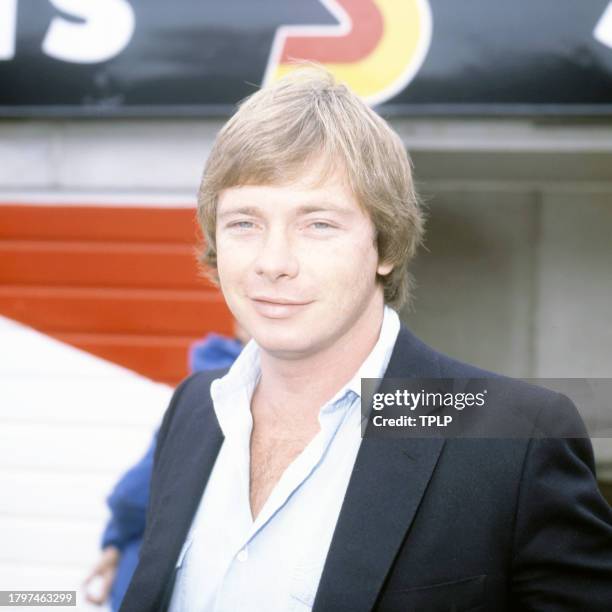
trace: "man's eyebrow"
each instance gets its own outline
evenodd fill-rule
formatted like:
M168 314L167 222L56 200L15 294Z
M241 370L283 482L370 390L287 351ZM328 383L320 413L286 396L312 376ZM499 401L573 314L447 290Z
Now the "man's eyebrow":
M319 202L321 203L306 204L299 206L296 211L298 215L302 215L317 212L334 212L345 215L349 214L353 211L347 207L333 203L323 202Z
M312 213L323 212L335 212L346 216L352 212L350 208L336 204L327 202L318 202L320 203L305 204L298 206L295 211L298 216ZM230 216L239 214L255 216L262 214L262 210L255 206L239 206L231 208L222 212L218 215L218 219L222 219Z
M218 214L218 219L222 219L229 216L239 214L255 216L262 213L259 208L251 206L241 206L228 209Z

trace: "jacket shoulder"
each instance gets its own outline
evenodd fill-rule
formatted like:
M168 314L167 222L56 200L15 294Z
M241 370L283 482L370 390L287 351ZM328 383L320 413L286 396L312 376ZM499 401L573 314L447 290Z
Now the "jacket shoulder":
M208 418L212 411L212 399L210 393L210 388L213 381L225 375L229 368L218 369L196 372L187 377L176 387L162 421L157 438L156 458L159 455L169 432L184 427L189 427L202 416Z
M487 417L493 419L508 419L521 423L521 430L542 437L588 437L582 417L573 402L563 394L527 380L514 378L461 361L433 348L415 336L403 323L394 350L395 362L391 363L387 375L396 378L411 377L451 379L476 382L480 386L489 386L496 393L495 397L504 401L492 402ZM498 426L495 431L502 428Z

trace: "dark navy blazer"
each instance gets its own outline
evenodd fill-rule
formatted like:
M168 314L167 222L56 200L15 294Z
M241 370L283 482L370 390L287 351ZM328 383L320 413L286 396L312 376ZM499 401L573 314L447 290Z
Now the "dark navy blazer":
M366 436L360 447L324 567L313 607L314 612L390 612L581 611L612 611L612 511L597 488L591 442L586 438L447 439L439 438L384 439ZM165 610L171 595L177 559L223 440L209 393L210 382L225 371L194 374L177 387L159 432L145 535L138 566L123 603L121 612L154 612ZM402 325L384 378L480 378L492 374L457 361L426 346ZM573 431L585 431L574 406L564 395L515 381L522 405L535 415L562 415Z

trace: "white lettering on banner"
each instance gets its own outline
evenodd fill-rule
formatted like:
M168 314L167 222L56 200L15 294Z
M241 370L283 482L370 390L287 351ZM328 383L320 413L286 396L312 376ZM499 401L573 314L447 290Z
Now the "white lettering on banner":
M46 54L56 59L77 63L95 63L108 60L120 53L128 44L133 34L135 22L133 9L126 0L51 0L52 4L59 10L84 20L84 23L76 23L59 16L53 19L41 46Z
M13 58L15 53L16 23L17 25L17 0L0 0L0 60L9 60Z
M599 20L594 30L593 35L597 40L608 47L612 48L612 1L607 6L603 14Z

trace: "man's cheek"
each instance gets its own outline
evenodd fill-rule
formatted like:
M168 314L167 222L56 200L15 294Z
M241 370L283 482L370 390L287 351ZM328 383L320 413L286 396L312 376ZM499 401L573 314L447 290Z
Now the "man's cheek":
M248 267L248 259L244 257L241 253L237 252L226 257L227 250L222 253L218 252L217 263L217 268L219 276L235 282L239 280L245 273Z

